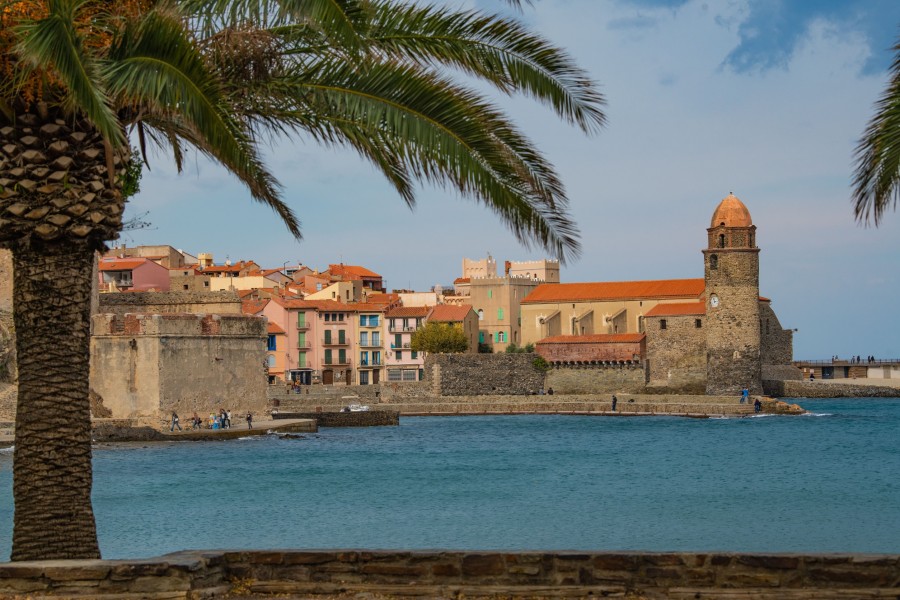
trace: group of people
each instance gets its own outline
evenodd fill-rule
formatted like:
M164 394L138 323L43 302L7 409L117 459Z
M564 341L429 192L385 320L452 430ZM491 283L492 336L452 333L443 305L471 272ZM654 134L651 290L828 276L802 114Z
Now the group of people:
M230 429L232 426L232 412L223 408L217 413L210 413L206 423L206 428L214 430L225 429ZM190 428L192 430L204 429L204 421L195 411L191 419ZM180 419L176 411L172 411L171 420L170 432L174 432L176 428L180 431L184 431L180 424ZM248 429L252 429L252 422L253 416L251 412L247 412L246 418Z

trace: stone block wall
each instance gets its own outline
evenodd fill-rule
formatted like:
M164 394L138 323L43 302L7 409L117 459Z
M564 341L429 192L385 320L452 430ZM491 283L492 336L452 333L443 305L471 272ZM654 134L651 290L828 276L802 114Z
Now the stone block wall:
M195 411L204 416L221 408L242 412L263 412L266 408L266 382L264 369L266 324L263 318L234 315L124 315L102 314L93 318L94 335L91 340L91 386L100 396L114 418L151 419L164 418L174 409L185 419Z
M544 373L534 367L535 353L504 354L430 354L426 359L425 367L426 377L431 379L436 393L441 396L496 395L524 395L536 393L544 387Z
M556 394L588 394L626 392L638 393L646 386L644 365L637 363L631 364L613 365L555 366L546 373L544 386L546 390L552 388Z
M762 365L790 365L793 359L793 331L789 329L783 329L769 302L760 301L759 305L760 311L760 321L761 337L760 356Z
M648 378L651 385L656 385L680 387L691 384L706 382L706 320L704 316L696 315L673 316L645 317L645 328L648 333L647 339ZM662 320L666 323L665 329L662 328ZM699 320L701 327L696 327Z
M347 412L280 412L272 416L276 419L314 419L318 427L362 427L399 425L400 412L395 410L369 410L371 411Z
M893 598L900 594L900 555L685 553L425 551L376 551L360 550L272 551L185 551L145 560L85 560L0 563L0 594L4 597L133 598L200 599L234 595L309 597L323 596L452 598L473 597L533 598L546 597L732 598L818 600Z
M172 313L211 314L225 314L238 315L242 314L240 297L233 291L210 292L188 291L110 293L100 294L100 305L99 312L116 314L122 316L127 313L151 313L155 314Z
M763 384L766 394L773 397L796 398L860 398L871 397L875 398L900 397L900 388L896 387L876 385L867 385L863 382L857 383L826 383L818 381L811 382L802 380L764 380Z

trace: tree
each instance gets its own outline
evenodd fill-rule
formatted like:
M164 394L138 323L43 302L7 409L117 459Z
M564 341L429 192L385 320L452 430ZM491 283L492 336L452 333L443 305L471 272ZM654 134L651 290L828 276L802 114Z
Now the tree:
M853 201L856 220L865 223L871 222L876 226L880 223L885 211L892 206L895 208L900 200L900 40L894 48L896 54L890 70L891 76L886 89L876 104L876 113L869 123L856 149L855 156L856 163L853 184Z
M486 82L501 93L523 93L549 106L563 119L591 134L604 123L603 100L592 81L566 55L514 20L482 13L375 0L0 0L0 246L12 250L14 262L14 305L19 375L14 462L15 509L12 560L99 557L90 497L92 481L89 399L89 317L92 256L120 233L130 163L145 159L148 144L169 151L179 168L190 148L213 158L246 185L252 198L272 208L295 237L301 237L298 219L281 198L280 187L260 156L259 145L279 136L301 135L324 144L348 146L373 163L411 207L417 182L449 186L492 209L522 243L539 245L563 259L579 252L578 233L568 215L565 191L553 167L485 96L453 78L455 72ZM131 154L127 140L135 138L141 157Z
M451 323L430 321L411 335L411 349L418 352L445 353L462 353L468 351L468 341L464 332L461 327Z

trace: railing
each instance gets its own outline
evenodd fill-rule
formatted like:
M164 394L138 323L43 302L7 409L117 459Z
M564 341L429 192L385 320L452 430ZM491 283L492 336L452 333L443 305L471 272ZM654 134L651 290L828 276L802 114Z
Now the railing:
M418 329L414 326L390 326L389 329L390 332L414 332Z
M310 329L310 324L303 322L305 323L297 323L297 330L301 331L305 331Z
M383 346L382 342L378 341L365 342L361 341L359 344L360 347L364 347L367 348L371 347L378 348L383 347Z
M877 366L900 365L900 359L876 359L869 362L864 356L859 362L849 359L843 359L839 358L836 360L832 359L818 360L795 360L791 362L796 366L800 365L821 366Z
M360 327L373 328L380 328L382 324L378 323L374 324L370 323L365 323L367 324L360 324Z
M343 340L332 338L323 338L322 344L326 346L345 346L349 345L349 339L346 338Z
M351 360L349 358L343 359L337 358L333 358L331 361L327 360L323 361L323 365L327 367L328 366L348 366L351 364Z
M398 344L392 343L391 345L391 349L410 349L411 347L411 343L406 343Z
M298 341L297 348L300 349L310 349L312 344L308 341Z

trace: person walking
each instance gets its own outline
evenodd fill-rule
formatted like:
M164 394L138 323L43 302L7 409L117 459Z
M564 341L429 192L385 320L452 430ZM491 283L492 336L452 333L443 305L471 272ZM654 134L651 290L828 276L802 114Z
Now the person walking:
M741 391L741 395L740 404L744 404L748 402L749 398L749 392L748 388L744 387Z
M177 427L179 431L182 431L179 421L179 417L174 410L172 413L172 420L170 430L170 432L174 432L174 429Z
M226 410L225 413L227 427L229 430L232 426L232 414L231 410Z
M756 398L754 404L754 409L755 413L759 413L761 410L761 402L759 398Z
M252 429L252 419L253 417L251 412L247 412L246 420L248 425L248 429Z
M613 395L612 398L612 412L614 412L616 411L617 399L616 395Z

